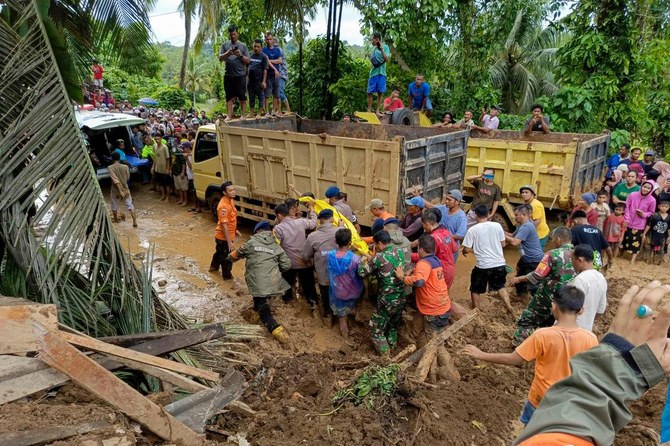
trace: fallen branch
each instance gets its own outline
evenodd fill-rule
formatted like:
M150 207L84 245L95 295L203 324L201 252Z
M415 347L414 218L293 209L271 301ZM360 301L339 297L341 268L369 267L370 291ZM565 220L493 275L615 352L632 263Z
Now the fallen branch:
M441 333L435 336L425 345L415 352L402 363L400 365L400 370L404 371L423 357L424 353L431 349L433 349L444 342L467 324L479 314L479 309L474 309L465 316L456 322Z
M0 434L0 444L7 446L28 446L40 444L50 443L78 435L85 434L96 430L105 428L109 426L109 422L102 420L83 423L75 426L59 426L49 427L17 432L6 432Z
M406 357L416 351L417 348L415 344L410 344L402 350L394 357L390 360L390 363L398 363Z

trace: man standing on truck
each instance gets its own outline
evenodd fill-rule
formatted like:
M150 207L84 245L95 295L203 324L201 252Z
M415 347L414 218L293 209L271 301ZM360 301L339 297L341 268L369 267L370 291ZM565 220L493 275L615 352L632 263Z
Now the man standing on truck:
M272 110L272 115L281 115L280 108L280 75L279 70L284 57L282 49L274 44L274 37L272 33L268 32L265 35L266 46L262 48L263 53L267 56L270 63L269 67L267 69L267 75L265 95L265 108L269 114L270 112L269 101L270 96L272 96L273 105Z
M367 90L367 112L371 112L373 99L373 95L377 93L376 109L376 113L379 114L382 103L382 96L386 93L387 63L390 59L391 54L388 45L381 43L381 33L374 32L371 40L373 46L370 57L372 67L369 76Z
M284 303L293 300L293 287L297 277L305 299L311 308L315 309L318 303L318 299L314 282L314 270L302 259L302 251L306 238L306 233L315 229L318 223L313 201L306 202L308 209L308 218L292 217L290 207L284 203L275 206L275 214L278 222L273 231L280 244L291 260L291 268L282 274L284 278L291 286L283 295Z
M495 213L502 198L501 187L494 183L495 171L491 168L484 168L482 175L475 175L467 177L466 180L472 184L475 188L474 197L471 204L470 209L467 215L467 225L468 229L474 225L477 221L476 215L473 210L479 205L485 205L489 210L489 221Z
M226 97L227 116L226 121L233 119L234 99L239 99L241 108L241 116L244 117L246 113L246 67L250 62L250 56L247 48L244 43L239 42L239 37L238 28L234 25L229 25L228 30L230 40L223 43L220 48L219 55L219 62L225 62L224 88Z
M544 250L549 236L550 230L546 221L546 216L544 206L540 201L536 199L536 194L534 186L530 185L524 185L519 189L520 197L524 200L524 204L530 206L532 210L531 218L539 237L542 250Z
M338 186L330 186L325 192L325 196L327 199L329 204L334 207L337 212L342 216L348 219L354 226L360 235L361 229L359 223L358 225L357 219L350 206L345 202L345 197Z
M424 76L421 74L417 74L415 81L409 84L408 90L410 107L415 111L425 112L429 119L432 114L432 105L429 98L430 92L430 85L424 81Z
M324 209L318 215L319 225L316 230L309 234L303 246L302 253L302 259L312 263L317 274L320 296L323 310L322 314L323 318L329 318L332 314L329 299L329 281L327 261L327 254L329 250L337 249L335 235L339 228L333 225L333 211L329 209Z
M248 73L248 86L247 86L249 97L249 118L254 117L254 111L256 99L258 99L258 113L255 118L261 118L265 109L265 94L266 84L269 66L269 60L267 55L262 52L262 40L256 39L253 45L253 52L250 57L250 61Z
M236 190L232 182L227 181L222 184L221 189L223 196L217 207L217 212L218 220L215 232L216 249L210 265L209 272L213 272L218 271L220 267L222 271L222 276L224 280L232 280L232 263L228 258L229 253L233 251L235 237L242 235L237 229L237 211L234 202L236 195Z
M532 106L532 117L525 122L525 126L524 135L529 137L533 131L540 131L545 134L550 133L549 120L549 116L543 116L543 107L538 104Z

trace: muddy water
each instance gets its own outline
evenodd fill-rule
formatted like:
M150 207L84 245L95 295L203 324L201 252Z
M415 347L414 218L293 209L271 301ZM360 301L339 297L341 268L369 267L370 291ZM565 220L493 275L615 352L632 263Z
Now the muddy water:
M136 185L132 193L138 216L139 228L133 228L130 219L115 225L122 244L138 262L144 259L150 246L154 245L153 283L163 299L174 306L183 314L198 320L224 320L231 317L232 304L229 296L239 293L240 282L224 282L219 274L209 273L208 269L214 249L214 234L215 224L208 211L198 214L187 212L188 207L177 206L173 196L170 203L160 202L157 193L149 191L143 186ZM465 305L470 303L469 293L470 273L475 264L473 255L465 257L461 254L456 265L456 275L451 292L452 298ZM249 237L254 223L242 220L239 227L244 237L236 242L237 247ZM514 266L519 259L518 249L506 248L505 255L508 264ZM233 273L235 277L242 278L244 273L244 261L234 264ZM103 186L107 194L108 186Z

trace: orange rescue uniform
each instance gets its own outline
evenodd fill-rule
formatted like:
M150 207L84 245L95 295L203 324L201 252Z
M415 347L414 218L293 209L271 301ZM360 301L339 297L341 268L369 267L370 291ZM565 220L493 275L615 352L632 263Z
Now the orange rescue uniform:
M404 283L416 287L416 304L419 311L422 315L433 316L438 316L447 313L451 308L451 302L445 280L441 262L434 254L423 258L416 263L414 274L404 277Z
M235 207L234 200L224 195L217 206L217 212L218 220L215 232L216 239L226 241L225 235L223 230L224 226L227 227L230 241L234 241L236 235L237 221L237 211Z

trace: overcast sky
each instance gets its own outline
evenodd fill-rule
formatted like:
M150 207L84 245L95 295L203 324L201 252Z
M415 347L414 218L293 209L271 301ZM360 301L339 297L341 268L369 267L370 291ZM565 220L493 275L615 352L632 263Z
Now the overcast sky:
M180 0L158 0L154 9L149 15L153 32L155 36L155 40L159 42L169 41L176 46L183 46L185 34L183 18L177 10ZM346 5L343 11L342 17L341 38L351 44L363 45L364 37L360 34L360 27L359 23L360 15L354 7L350 5ZM320 34L325 34L326 30L326 15L324 9L319 9L317 15L308 28L309 36L313 37ZM196 18L193 23L192 40L197 30L198 22Z

